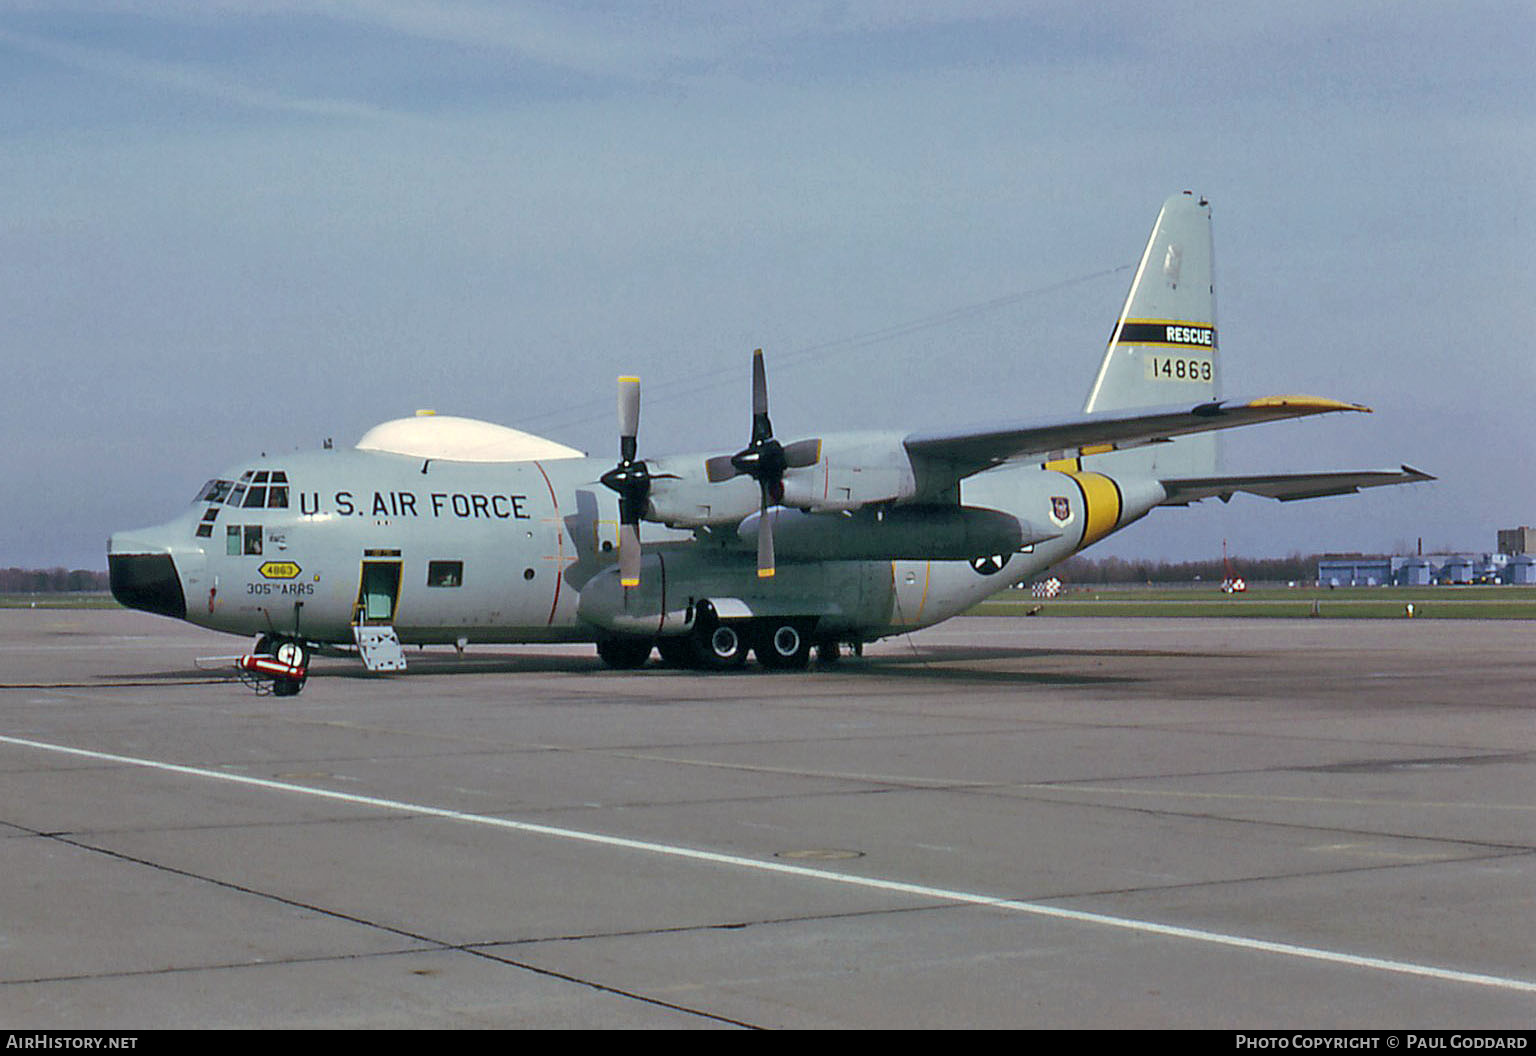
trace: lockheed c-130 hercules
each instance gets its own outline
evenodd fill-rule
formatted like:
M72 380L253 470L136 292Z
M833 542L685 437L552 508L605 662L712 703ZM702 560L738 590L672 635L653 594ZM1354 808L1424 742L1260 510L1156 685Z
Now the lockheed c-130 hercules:
M1155 508L1244 492L1286 500L1350 493L1366 487L1434 479L1414 469L1245 476L1218 475L1215 431L1315 414L1369 410L1356 404L1307 396L1221 399L1208 202L1187 193L1170 197L1158 217L1081 416L948 431L830 433L783 443L773 435L762 353L753 354L751 438L740 452L640 458L638 379L619 379L619 462L613 465L557 443L489 423L436 415L401 419L372 428L354 448L251 459L208 483L188 511L165 525L115 534L108 545L112 590L127 606L258 639L238 665L282 695L299 692L316 649L359 656L371 671L404 668L402 645L592 641L609 666L639 668L656 649L670 663L708 670L739 667L752 652L764 667L804 667L813 646L828 660L841 649L940 622L1125 527ZM667 538L641 539L646 523L672 529Z

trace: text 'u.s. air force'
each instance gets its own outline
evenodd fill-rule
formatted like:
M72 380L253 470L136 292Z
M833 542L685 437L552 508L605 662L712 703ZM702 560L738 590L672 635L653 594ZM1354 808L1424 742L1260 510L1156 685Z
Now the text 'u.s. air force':
M493 493L428 493L422 496L410 491L373 491L370 498L347 491L337 491L331 498L329 509L319 492L300 493L300 512L308 517L333 511L340 516L359 516L381 518L401 518L515 520L532 520L528 496L519 494Z

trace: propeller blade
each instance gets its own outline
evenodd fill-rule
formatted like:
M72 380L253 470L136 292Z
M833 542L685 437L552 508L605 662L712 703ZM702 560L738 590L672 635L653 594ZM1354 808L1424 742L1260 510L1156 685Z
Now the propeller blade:
M618 414L621 456L622 461L633 461L635 456L640 413L640 382L638 377L630 376L621 376L618 380Z
M772 436L772 430L768 415L768 397L765 364L762 349L756 349L753 354L752 397L753 428L752 441L757 442Z
M734 478L739 474L732 461L733 456L723 455L707 458L705 465L706 477L710 483L720 483Z
M822 442L820 438L816 438L794 442L783 447L786 468L803 468L817 464L821 458L821 450Z
M640 586L640 574L642 558L638 524L621 523L619 530L619 561L621 586L627 589Z
M767 505L767 496L765 491L764 503L760 516L757 535L757 576L761 579L772 578L775 574L775 562L773 536L773 523L776 518L772 508Z

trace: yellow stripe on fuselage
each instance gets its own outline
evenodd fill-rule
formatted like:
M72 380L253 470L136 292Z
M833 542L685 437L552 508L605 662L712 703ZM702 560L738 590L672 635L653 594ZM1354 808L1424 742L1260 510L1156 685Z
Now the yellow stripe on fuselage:
M1077 483L1082 494L1084 527L1079 548L1084 548L1108 535L1117 527L1122 511L1122 500L1118 485L1110 478L1102 474L1087 472L1067 472L1069 476Z

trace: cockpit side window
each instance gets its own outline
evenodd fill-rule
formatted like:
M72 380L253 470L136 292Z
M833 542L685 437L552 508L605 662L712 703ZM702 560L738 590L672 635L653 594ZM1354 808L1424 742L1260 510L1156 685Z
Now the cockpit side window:
M233 485L232 481L222 480L210 480L203 487L194 501L199 502L221 503L229 495Z

